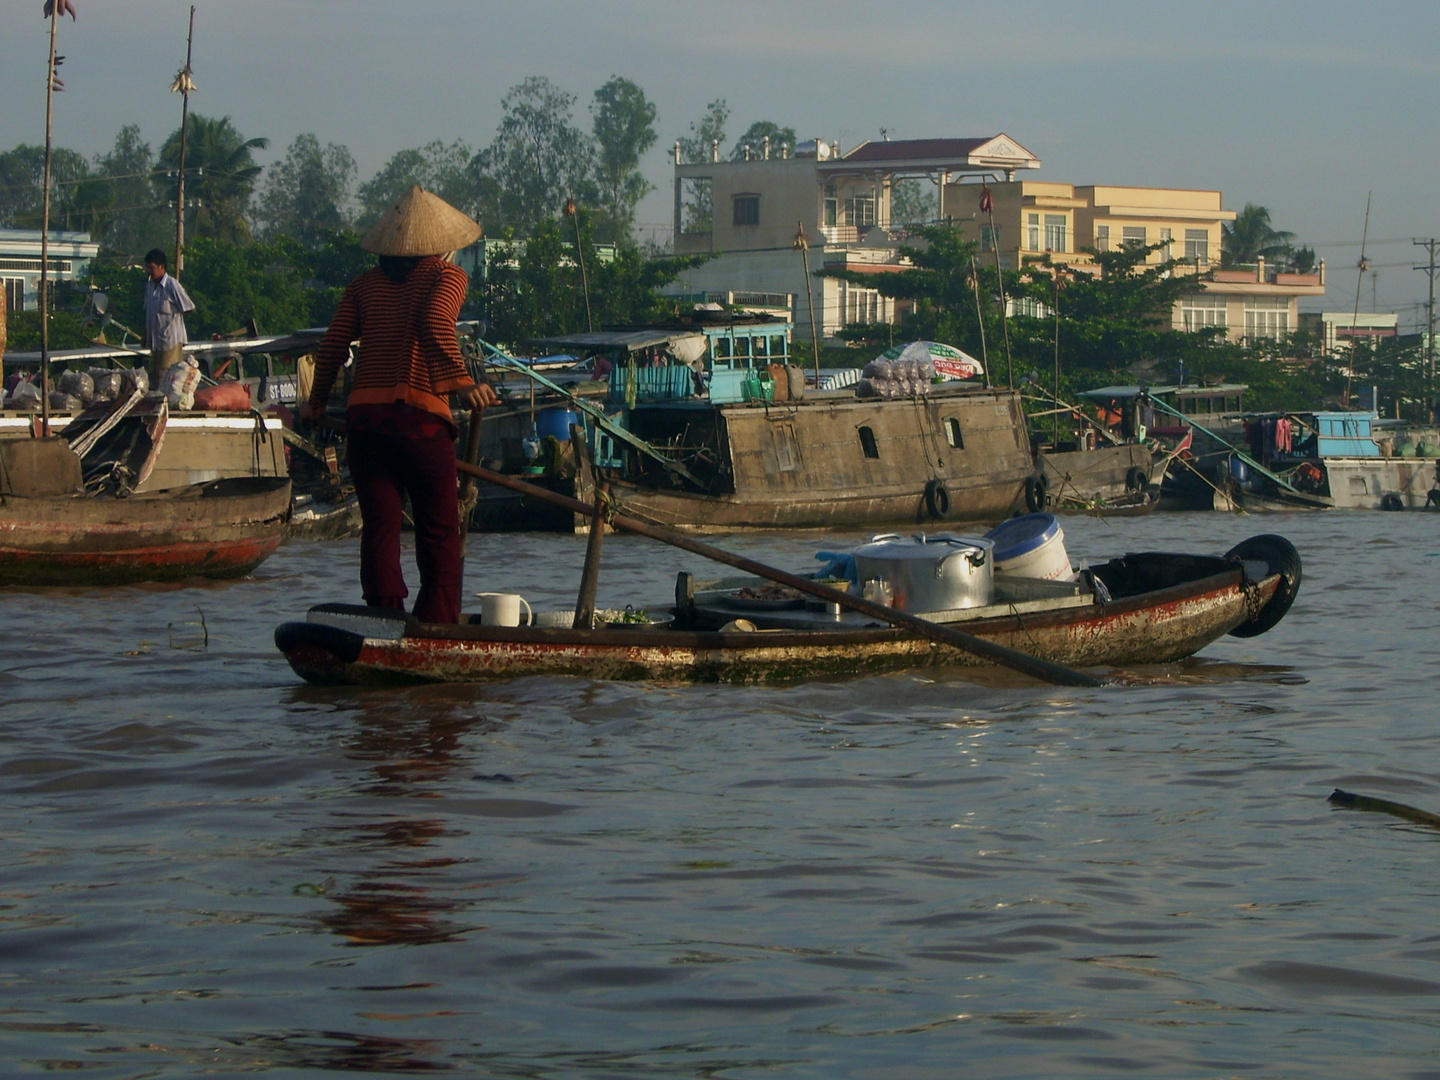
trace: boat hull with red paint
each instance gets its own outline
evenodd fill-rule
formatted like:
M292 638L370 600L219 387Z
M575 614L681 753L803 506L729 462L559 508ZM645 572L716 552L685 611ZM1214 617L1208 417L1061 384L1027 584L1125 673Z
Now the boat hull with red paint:
M117 498L77 496L0 496L0 585L113 585L192 578L232 578L249 573L279 548L290 513L290 482L288 477L240 477Z
M286 623L276 630L276 644L296 672L310 682L329 684L492 681L534 675L670 682L782 682L809 678L863 675L919 667L986 664L983 658L850 613L829 628L804 629L804 614L748 615L760 630L734 630L737 612L698 600L694 606L674 612L680 628L561 629L424 624L381 609L336 604L313 607L306 622ZM1248 550L1230 558L1155 553L1126 556L1095 568L1086 585L1067 598L1011 603L933 616L968 633L1064 665L1084 667L1165 663L1189 656L1228 633L1246 637L1272 627L1293 599L1299 583L1299 562Z

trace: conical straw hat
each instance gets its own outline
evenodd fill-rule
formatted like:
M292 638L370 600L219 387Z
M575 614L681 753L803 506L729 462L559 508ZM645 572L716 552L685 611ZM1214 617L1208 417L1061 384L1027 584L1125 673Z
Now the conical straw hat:
M470 217L434 195L414 185L392 206L388 209L362 239L360 246L366 251L380 255L401 256L441 255L467 247L482 235L482 227Z

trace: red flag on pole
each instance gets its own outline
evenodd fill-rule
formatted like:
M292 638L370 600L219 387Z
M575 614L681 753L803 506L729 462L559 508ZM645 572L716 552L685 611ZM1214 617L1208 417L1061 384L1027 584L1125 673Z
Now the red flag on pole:
M994 209L992 193L987 184L982 186L982 190L979 205L979 209L986 214L992 214Z

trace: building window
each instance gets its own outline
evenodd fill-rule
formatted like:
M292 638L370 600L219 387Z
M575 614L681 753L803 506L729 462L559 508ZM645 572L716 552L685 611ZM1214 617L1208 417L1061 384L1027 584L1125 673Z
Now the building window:
M850 286L846 291L846 316L845 321L847 325L862 324L873 324L881 321L881 299L878 290L860 288Z
M871 459L879 459L878 443L872 428L868 426L863 426L858 429L859 437L864 457Z
M1101 252L1110 250L1110 229L1109 225L1098 225L1096 228L1096 248Z
M1250 339L1279 339L1289 333L1289 297L1262 296L1260 297L1247 297L1245 303L1245 336Z
M1040 214L1028 214L1028 238L1027 249L1033 251L1041 251L1041 237Z
M1172 230L1168 227L1161 227L1159 231L1159 240L1161 245L1160 254L1163 260L1169 261L1172 257Z
M1065 215L1045 215L1045 250L1051 252L1058 252L1062 253L1067 251L1067 221Z
M751 226L758 225L760 220L760 196L756 194L745 194L733 196L733 225L738 226Z
M996 251L1001 241L1002 225L982 225L980 229L982 251Z
M1183 328L1191 332L1213 327L1226 328L1228 324L1227 301L1225 295L1202 294L1182 297L1181 309Z
M12 313L24 310L25 283L23 278L4 278L3 284L7 310Z
M845 200L845 211L848 224L855 227L862 227L874 225L876 221L876 209L875 198L873 194L853 196Z
M1142 226L1123 226L1122 231L1122 238L1124 246L1128 248L1146 245L1146 228Z
M1206 229L1185 229L1185 257L1187 261L1204 263L1208 261L1208 247L1209 235Z

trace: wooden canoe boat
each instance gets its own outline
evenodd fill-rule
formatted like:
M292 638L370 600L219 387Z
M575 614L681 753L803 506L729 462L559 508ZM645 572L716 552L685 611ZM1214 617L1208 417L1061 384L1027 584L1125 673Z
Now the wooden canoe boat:
M220 578L244 576L277 550L290 512L290 481L288 477L237 477L172 489L133 494L125 498L100 498L82 495L0 496L0 585L109 585L199 577Z
M765 613L725 604L723 594L700 592L692 599L677 589L678 603L670 626L586 630L425 624L382 609L332 603L311 608L306 621L280 625L275 643L297 673L311 682L326 684L489 681L534 675L567 675L603 679L675 682L770 682L931 666L979 664L977 657L849 612L837 618L799 608ZM1270 629L1288 610L1300 583L1300 562L1294 548L1280 537L1255 537L1221 557L1153 553L1128 555L1089 570L1075 586L1016 579L996 584L1001 604L927 616L1025 653L1073 666L1126 665L1168 662L1188 656L1227 633L1247 637ZM749 620L757 630L729 629L739 616Z

